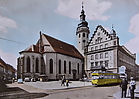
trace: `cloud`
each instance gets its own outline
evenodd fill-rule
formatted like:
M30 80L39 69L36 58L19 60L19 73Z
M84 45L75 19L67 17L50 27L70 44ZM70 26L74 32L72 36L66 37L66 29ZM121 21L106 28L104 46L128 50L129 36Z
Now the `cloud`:
M5 52L0 49L0 57L6 62L4 63L10 64L15 68L17 68L16 65L17 58L16 55L9 53Z
M138 7L139 5L139 0L134 0L135 3Z
M4 17L0 15L0 32L6 33L8 30L8 28L16 28L17 26L15 21L11 19L10 18Z
M139 13L135 15L131 18L130 22L130 26L128 31L136 36L130 40L125 44L127 48L128 47L132 52L136 53L139 53L139 46L137 45L139 41L139 21L138 23L139 17Z
M111 8L112 3L109 1L105 1L101 0L101 2L100 2L97 0L85 0L84 3L84 7L87 17L87 19L92 20L100 20L105 21L111 16L108 16L104 15L107 10ZM81 8L81 0L58 0L58 4L59 3L57 8L56 11L58 13L62 15L70 17L70 18L74 18L78 19L80 14Z

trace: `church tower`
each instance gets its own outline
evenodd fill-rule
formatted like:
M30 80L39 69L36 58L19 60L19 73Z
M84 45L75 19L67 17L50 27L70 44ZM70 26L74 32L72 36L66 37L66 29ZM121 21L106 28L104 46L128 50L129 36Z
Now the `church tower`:
M86 46L87 46L89 37L90 30L89 32L88 22L85 20L86 15L85 14L83 3L82 4L82 8L80 18L80 23L79 23L76 31L77 41L77 47L80 53L84 56L85 45Z

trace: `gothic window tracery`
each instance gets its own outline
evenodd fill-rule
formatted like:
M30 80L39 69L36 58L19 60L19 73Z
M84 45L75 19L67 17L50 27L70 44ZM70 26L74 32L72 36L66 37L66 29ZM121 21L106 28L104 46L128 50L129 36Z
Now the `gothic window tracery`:
M50 74L53 74L53 59L50 59L49 63L50 69Z
M64 61L64 72L66 75L66 61Z
M78 73L79 75L79 62L77 66Z
M69 62L69 74L71 74L71 62Z
M39 71L39 61L37 57L36 59L36 73L40 72Z
M30 57L28 55L27 60L27 71L29 74L30 70Z

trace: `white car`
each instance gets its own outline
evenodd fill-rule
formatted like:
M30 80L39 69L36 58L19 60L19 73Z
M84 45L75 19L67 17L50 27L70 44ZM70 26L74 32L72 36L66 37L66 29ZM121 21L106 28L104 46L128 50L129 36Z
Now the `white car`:
M30 78L25 78L24 81L26 82L30 82Z

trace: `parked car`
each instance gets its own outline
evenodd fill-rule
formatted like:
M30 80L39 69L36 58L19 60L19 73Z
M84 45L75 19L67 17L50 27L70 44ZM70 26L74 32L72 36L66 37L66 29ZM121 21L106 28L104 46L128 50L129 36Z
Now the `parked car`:
M26 82L30 82L30 78L25 78L24 81Z
M23 80L22 79L18 79L18 84L23 84Z

